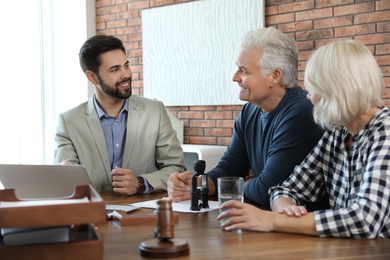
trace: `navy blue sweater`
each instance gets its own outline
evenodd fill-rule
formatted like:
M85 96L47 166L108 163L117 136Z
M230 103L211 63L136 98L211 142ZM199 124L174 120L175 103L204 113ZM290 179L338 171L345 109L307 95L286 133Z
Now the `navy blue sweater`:
M284 181L293 171L294 167L300 163L318 142L324 131L314 122L312 114L313 104L306 98L307 92L298 87L287 90L286 94L276 108L270 112L264 112L258 107L250 103L245 104L235 122L234 131L231 141L224 155L216 167L207 173L217 188L217 178L224 176L239 176L246 177L251 169L255 177L245 187L245 197L259 205L269 207L269 202L268 189Z

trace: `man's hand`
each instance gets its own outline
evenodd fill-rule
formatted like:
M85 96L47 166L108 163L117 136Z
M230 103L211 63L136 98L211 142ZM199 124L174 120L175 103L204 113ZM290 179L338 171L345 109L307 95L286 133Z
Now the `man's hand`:
M138 186L138 181L137 177L133 174L131 170L123 168L116 168L111 171L112 181L113 191L119 193L127 195L131 195L136 194Z
M192 184L192 172L190 171L186 171L182 173L172 173L169 178L167 182L167 191L169 196L171 200L175 202L190 199L191 195L190 196L190 191Z

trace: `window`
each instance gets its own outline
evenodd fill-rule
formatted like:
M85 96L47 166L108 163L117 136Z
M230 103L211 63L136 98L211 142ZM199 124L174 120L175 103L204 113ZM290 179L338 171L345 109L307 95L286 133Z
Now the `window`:
M78 54L80 47L88 36L95 34L95 0L70 0L66 1L46 0L20 0L2 2L3 13L0 17L0 22L2 26L2 37L0 44L2 55L0 66L0 74L2 81L0 104L0 109L2 116L0 123L0 163L15 164L52 164L54 156L55 142L54 143L55 129L59 114L85 101L88 97L88 83L80 68L78 61ZM89 19L93 23L88 23Z

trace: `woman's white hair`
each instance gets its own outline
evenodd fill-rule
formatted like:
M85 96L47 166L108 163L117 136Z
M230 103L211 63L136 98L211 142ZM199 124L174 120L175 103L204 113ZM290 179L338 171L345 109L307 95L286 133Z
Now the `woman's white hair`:
M365 45L355 40L342 40L320 47L312 56L309 60L306 67L304 79L305 87L310 93L318 95L320 98L319 102L314 107L314 120L323 127L330 129L343 126L350 122L373 107L382 105L382 101L381 97L384 90L384 83L381 71L373 55Z
M268 76L277 69L282 70L282 76L281 83L284 87L289 88L295 87L297 85L298 65L298 50L295 41L274 27L270 27L266 28L262 28L250 31L244 36L241 42L241 47L248 49L260 49L262 53L257 65L261 70L264 77Z

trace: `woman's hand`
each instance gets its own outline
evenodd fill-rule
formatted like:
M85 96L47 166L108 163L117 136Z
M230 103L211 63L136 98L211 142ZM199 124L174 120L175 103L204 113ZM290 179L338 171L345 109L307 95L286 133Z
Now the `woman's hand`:
M234 200L229 200L220 206L221 212L216 219L220 220L225 219L225 222L220 226L224 229L228 231L240 230L261 231L266 232L273 231L273 218L272 216L273 212L269 211L265 211L255 207L249 204Z

